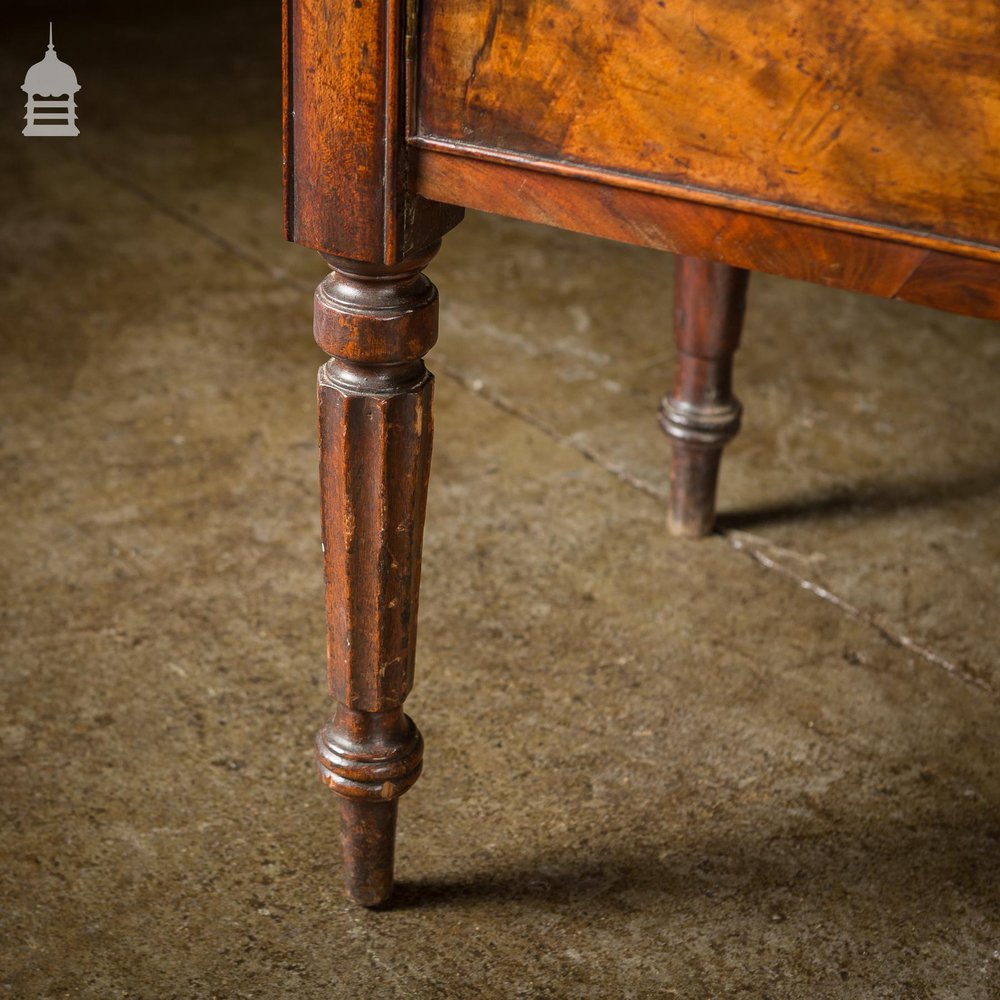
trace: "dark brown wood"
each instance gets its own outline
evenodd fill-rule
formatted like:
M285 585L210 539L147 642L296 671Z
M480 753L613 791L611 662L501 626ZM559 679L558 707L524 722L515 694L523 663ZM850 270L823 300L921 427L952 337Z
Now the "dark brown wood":
M487 151L502 151L621 176L675 187L674 196L701 200L704 192L722 192L732 206L751 212L822 212L831 228L864 226L869 234L887 235L890 228L906 230L925 247L947 251L952 241L1000 247L1000 6L993 0L884 0L877 4L826 0L481 0L422 0L418 135Z
M664 426L675 442L671 529L691 535L709 529L720 450L739 425L730 382L749 268L1000 320L1000 7L992 0L890 0L880 5L824 0L419 0L284 0L286 215L287 238L323 252L333 272L316 293L316 340L331 358L320 371L318 393L330 691L338 706L316 742L320 774L340 800L347 891L363 905L382 905L391 895L397 802L420 774L423 742L402 707L413 680L422 532L430 458L432 379L421 360L437 338L437 294L422 272L440 238L470 207L683 254L678 277L678 379L664 406Z
M419 148L413 168L415 188L427 197L499 214L680 254L716 260L733 266L891 298L897 298L981 318L1000 319L1000 267L988 261L929 251L917 247L824 227L820 217L808 224L785 218L770 218L717 205L700 204L643 190L632 190L538 169L537 164L467 158L452 152ZM918 280L924 265L932 266L933 280Z
M360 802L349 799L342 799L340 805L346 891L351 898L365 906L378 907L389 901L392 894L395 841L398 801L394 799L386 802Z
M739 431L742 407L732 392L733 357L741 336L749 272L724 265L681 256L676 260L674 326L678 354L673 389L661 402L661 425L672 441L672 453L668 529L674 536L697 537L710 533L714 520L718 470L723 448Z
M415 782L421 770L422 740L402 706L413 682L423 524L431 453L433 379L421 360L437 338L437 293L421 270L437 248L395 265L368 264L327 256L332 272L316 292L315 334L318 345L332 357L320 370L318 389L323 538L327 609L329 689L339 708L320 733L317 745L318 766L325 783L344 800L341 810L345 879L349 894L368 907L386 903L392 888L395 800Z
M990 319L1000 319L1000 267L985 265L980 261L959 259L947 254L928 252L897 292L895 297L918 304L967 315Z
M385 903L392 890L397 799L418 779L422 758L422 738L401 708L413 680L422 533L431 448L433 380L421 360L437 337L437 295L421 270L436 250L441 235L460 221L464 209L431 201L414 192L405 142L406 81L413 74L410 6L403 0L284 0L284 95L285 225L287 238L322 252L333 273L316 291L315 338L332 359L320 369L318 389L329 687L338 707L316 741L321 778L339 796L346 889L355 900L370 907Z
M284 0L284 128L285 236L289 240L326 253L373 262L394 263L434 242L461 220L462 208L430 202L415 194L408 180L404 136L407 18L407 3L399 0Z

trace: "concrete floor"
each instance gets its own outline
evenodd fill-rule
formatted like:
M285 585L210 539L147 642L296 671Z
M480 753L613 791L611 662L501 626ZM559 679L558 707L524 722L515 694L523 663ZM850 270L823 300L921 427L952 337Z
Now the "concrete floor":
M341 898L334 804L312 772L311 737L326 713L316 485L310 289L325 271L316 256L279 240L278 19L272 4L179 5L148 15L131 6L57 4L56 45L82 81L79 140L22 140L13 109L0 147L2 687L0 996L131 998L994 998L1000 995L1000 647L996 611L1000 546L1000 330L983 323L770 278L754 279L737 380L747 419L723 466L721 534L699 543L672 542L663 532L668 450L654 416L671 371L670 260L659 254L484 216L468 217L429 270L442 292L442 337L429 362L438 375L435 454L426 536L418 681L407 707L426 735L426 773L401 805L396 909L367 913ZM45 23L27 17L12 27L1 82L9 99L44 46Z

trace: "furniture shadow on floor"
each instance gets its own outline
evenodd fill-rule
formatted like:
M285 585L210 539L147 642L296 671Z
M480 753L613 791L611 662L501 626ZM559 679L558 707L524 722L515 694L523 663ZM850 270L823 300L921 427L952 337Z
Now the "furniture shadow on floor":
M1000 469L988 469L961 476L943 478L917 476L893 482L874 477L857 480L852 484L839 485L822 492L744 509L731 510L718 513L715 528L720 531L744 531L767 525L795 523L847 515L854 519L872 518L903 511L917 511L955 502L973 500L1000 491Z
M574 909L598 903L604 912L630 912L638 908L669 915L710 908L720 920L752 908L768 920L784 920L794 909L799 919L851 919L853 913L875 908L901 922L925 920L928 900L953 899L966 914L990 914L995 908L994 886L1000 883L1000 813L997 803L968 799L932 810L886 814L860 825L854 814L833 825L806 822L801 829L781 829L753 824L722 836L688 837L683 844L611 848L593 843L584 855L577 845L567 844L561 858L549 852L482 869L460 877L400 880L391 904L391 910L546 904ZM884 811L884 803L872 803L872 813ZM878 798L896 797L883 789Z

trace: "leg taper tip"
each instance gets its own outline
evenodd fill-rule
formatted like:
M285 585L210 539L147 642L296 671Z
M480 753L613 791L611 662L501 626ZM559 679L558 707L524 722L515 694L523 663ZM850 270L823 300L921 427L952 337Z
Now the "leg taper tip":
M341 830L344 864L344 878L346 894L353 900L366 907L375 908L385 906L390 900L393 888L394 846L398 801L378 802L359 800L341 800L340 805Z
M702 537L711 533L715 519L715 496L721 452L721 448L690 447L675 441L673 459L671 465L670 499L667 523L669 532L673 537L692 538Z

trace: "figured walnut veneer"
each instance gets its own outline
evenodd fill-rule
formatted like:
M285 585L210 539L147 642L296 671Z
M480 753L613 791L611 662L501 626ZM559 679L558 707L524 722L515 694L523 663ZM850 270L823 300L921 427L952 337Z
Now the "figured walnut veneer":
M837 0L498 0L424 0L421 9L417 136L588 167L663 184L725 193L734 204L755 202L754 211L795 208L817 212L867 231L906 230L927 247L954 242L1000 247L1000 8L994 0L884 0L878 3Z

